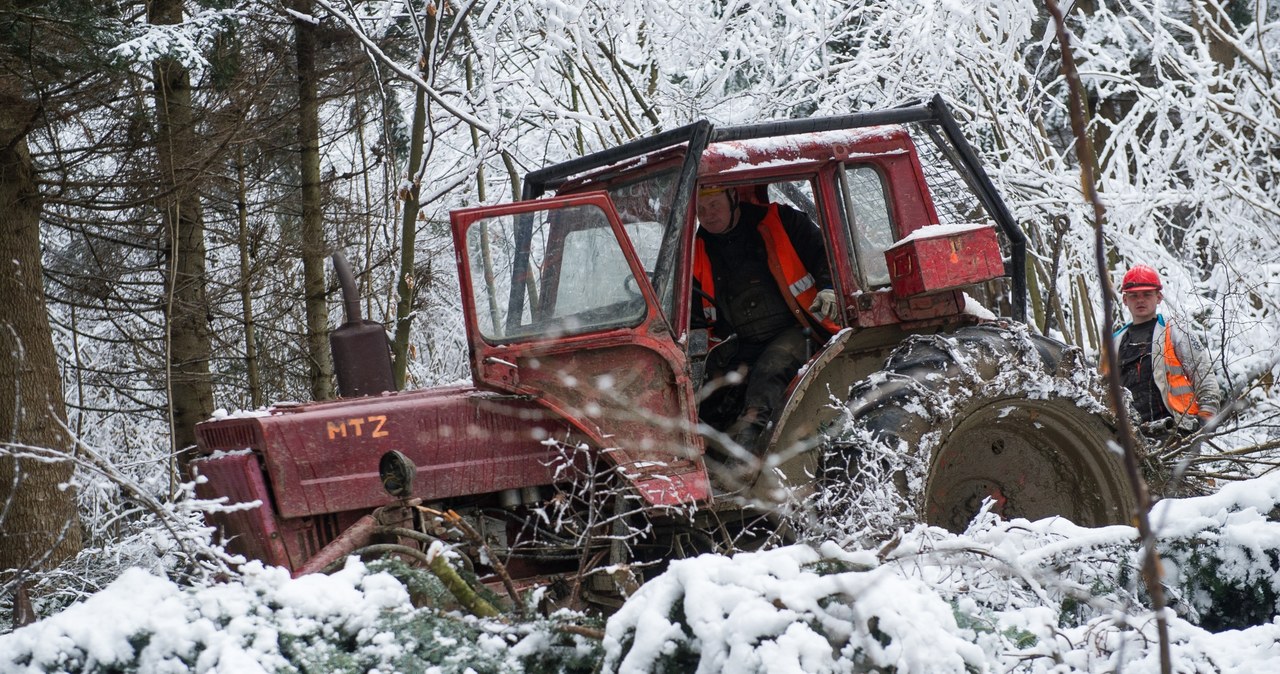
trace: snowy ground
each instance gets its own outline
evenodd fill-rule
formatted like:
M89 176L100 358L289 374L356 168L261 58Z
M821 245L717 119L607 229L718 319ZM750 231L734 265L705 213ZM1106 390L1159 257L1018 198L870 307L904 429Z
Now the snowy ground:
M1135 531L1128 527L1082 528L1060 519L1003 522L989 515L961 536L921 526L878 550L844 550L833 544L789 547L729 557L709 555L673 563L668 572L647 583L605 626L603 643L591 636L582 616L565 614L528 621L487 621L412 607L411 588L390 574L352 560L338 573L292 579L282 570L249 563L235 581L187 588L135 568L91 598L43 621L0 637L0 672L30 672L453 672L592 671L603 659L605 672L826 672L849 671L948 672L1159 672L1155 625L1133 570ZM1280 523L1268 518L1280 502L1280 474L1232 484L1211 496L1161 502L1154 512L1172 606L1168 614L1175 672L1280 672Z

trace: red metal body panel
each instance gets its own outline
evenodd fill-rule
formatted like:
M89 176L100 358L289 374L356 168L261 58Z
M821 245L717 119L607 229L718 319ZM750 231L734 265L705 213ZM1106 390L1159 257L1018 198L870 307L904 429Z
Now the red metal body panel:
M904 130L899 140L903 144L904 152L897 155L887 155L880 164L887 179L894 222L898 231L898 238L906 237L920 228L940 222L915 146Z
M530 349L515 357L520 375L517 389L538 390L567 419L573 420L580 430L597 444L650 503L657 505L676 505L710 499L709 486L701 459L701 439L683 410L693 407L693 400L681 398L693 388L684 370L675 371L670 362L679 356L670 340L632 337L611 343L602 338L587 338L575 347L552 353Z
M196 485L197 496L208 499L223 498L228 506L258 502L258 505L234 511L213 513L208 518L229 540L226 546L229 552L260 560L267 564L297 569L359 518L359 513L344 513L285 519L272 507L271 491L267 485L259 455L249 450L231 453L220 453L194 460L191 465L197 474L208 479Z
M206 499L224 498L226 506L259 502L259 506L236 511L211 514L210 519L224 534L232 537L227 546L229 551L272 565L289 566L289 556L279 529L258 456L248 450L235 453L222 453L215 456L195 459L192 463L193 472L207 480L197 482L195 489L198 497Z
M851 327L862 328L869 328L892 324L899 322L895 309L896 300L888 289L865 293L860 293L849 304L846 314L849 318L848 323Z
M526 399L515 399L467 387L450 387L286 408L268 416L238 418L206 422L196 427L200 446L207 451L244 449L213 444L220 438L259 438L254 448L261 452L278 512L284 518L369 509L392 501L382 488L377 473L379 457L393 449L404 453L418 465L414 496L430 500L551 483L558 454L540 441L548 437L565 437L568 428L545 407Z
M918 235L900 242L885 252L894 293L903 298L954 289L988 280L1005 273L1002 258L994 227L976 227L960 231L944 230L937 235L927 236Z

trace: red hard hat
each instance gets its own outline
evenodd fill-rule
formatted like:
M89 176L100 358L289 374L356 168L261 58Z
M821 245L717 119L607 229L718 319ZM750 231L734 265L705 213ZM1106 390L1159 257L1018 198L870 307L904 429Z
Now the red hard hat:
M1139 264L1134 266L1124 275L1121 288L1121 292L1126 292L1146 290L1162 290L1162 284L1159 274L1150 266Z

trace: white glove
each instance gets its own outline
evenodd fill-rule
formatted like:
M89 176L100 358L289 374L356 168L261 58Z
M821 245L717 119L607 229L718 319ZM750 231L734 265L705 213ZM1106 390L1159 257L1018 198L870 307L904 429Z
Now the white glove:
M810 313L824 319L834 321L838 319L839 313L837 302L836 293L832 288L819 291L815 299L809 308Z

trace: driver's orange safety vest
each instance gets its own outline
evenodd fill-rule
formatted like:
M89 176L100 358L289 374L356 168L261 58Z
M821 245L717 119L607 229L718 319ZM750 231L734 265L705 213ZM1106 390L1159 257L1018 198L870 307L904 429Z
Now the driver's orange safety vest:
M784 228L778 213L777 204L771 203L764 217L757 227L765 244L770 271L783 297L791 311L803 326L821 326L829 334L822 336L823 340L842 329L834 321L822 319L808 311L819 291L814 278L805 267ZM710 261L701 238L695 238L694 277L708 297L715 298L714 278ZM717 317L714 303L703 296L702 305L708 325L713 326ZM711 330L713 339L723 339Z

